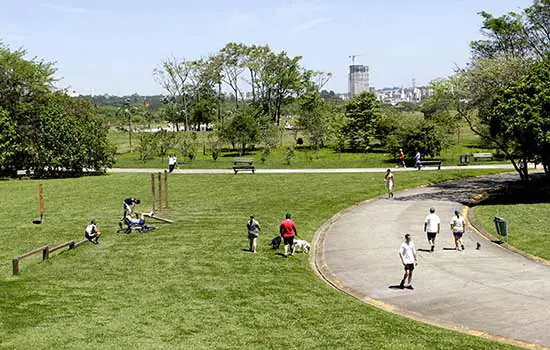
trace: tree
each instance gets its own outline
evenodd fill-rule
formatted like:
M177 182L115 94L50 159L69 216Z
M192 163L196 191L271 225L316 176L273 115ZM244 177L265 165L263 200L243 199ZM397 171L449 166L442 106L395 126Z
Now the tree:
M115 149L108 141L106 128L94 107L86 100L72 98L62 91L53 92L54 72L53 64L37 59L25 60L25 50L12 50L0 45L0 123L3 130L0 140L2 168L11 174L18 170L33 170L37 176L57 175L69 171L80 175L84 168L99 170L101 168L111 166Z
M0 107L0 165L12 163L12 158L16 153L17 141L16 125L10 116L8 111L4 110ZM0 167L0 171L2 170Z
M248 108L240 108L229 120L219 127L219 132L220 138L233 144L241 144L241 156L245 153L247 145L257 142L260 135L259 132L260 131L258 123L252 116Z
M155 79L166 91L169 95L163 100L163 104L170 105L170 108L166 109L168 121L175 123L177 131L179 131L179 123L185 122L185 130L189 130L188 105L188 96L187 92L189 76L192 68L192 63L185 60L179 60L174 57L161 62L160 66L155 68L153 74Z
M324 144L328 133L329 124L325 108L325 102L322 98L320 93L316 90L310 90L300 97L299 100L300 110L297 122L298 127L305 132L310 143L317 152Z
M345 110L345 115L347 119L346 133L351 150L359 150L366 151L370 143L370 139L374 134L378 120L380 116L380 104L375 94L371 92L363 92L357 95L356 95L346 103Z
M550 56L543 61L533 64L525 77L507 87L503 87L492 101L491 105L484 115L485 121L492 137L499 140L506 140L506 146L509 154L524 160L523 164L529 161L541 162L544 166L545 172L549 175L550 157ZM528 166L521 167L514 164L523 179L528 179Z

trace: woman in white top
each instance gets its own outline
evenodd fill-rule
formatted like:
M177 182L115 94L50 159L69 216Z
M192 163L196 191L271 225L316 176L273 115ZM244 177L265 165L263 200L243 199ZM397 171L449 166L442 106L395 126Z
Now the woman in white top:
M465 231L466 224L464 219L460 214L459 210L458 209L454 211L455 215L451 220L450 222L451 230L452 230L455 241L455 246L457 251L459 251L459 244L461 248L463 251L464 249L464 245L462 239L463 235Z
M394 177L394 175L391 170L392 169L387 169L387 172L384 179L387 191L388 191L388 198L393 198Z

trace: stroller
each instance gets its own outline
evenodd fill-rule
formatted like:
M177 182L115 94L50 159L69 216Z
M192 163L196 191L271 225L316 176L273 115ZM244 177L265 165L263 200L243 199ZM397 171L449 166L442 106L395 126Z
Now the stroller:
M148 232L152 231L156 229L156 227L149 225L148 225L142 220L138 223L130 221L131 220L127 217L123 217L119 222L119 228L118 233L124 233L129 234L133 231L140 233ZM137 215L136 213L136 218L138 218Z

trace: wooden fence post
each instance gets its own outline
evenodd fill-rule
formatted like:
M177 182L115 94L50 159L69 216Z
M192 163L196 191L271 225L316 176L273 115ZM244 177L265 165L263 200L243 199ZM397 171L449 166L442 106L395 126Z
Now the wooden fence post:
M158 174L158 178L159 198L159 210L162 210L162 203L163 205L162 196L162 179L160 171Z
M15 275L19 274L19 259L15 258L12 261L13 275Z
M153 174L151 174L151 179L152 197L152 208L153 212L156 211L156 196L155 175Z
M165 207L167 210L169 206L168 189L168 173L165 169L164 172L164 181L165 199Z

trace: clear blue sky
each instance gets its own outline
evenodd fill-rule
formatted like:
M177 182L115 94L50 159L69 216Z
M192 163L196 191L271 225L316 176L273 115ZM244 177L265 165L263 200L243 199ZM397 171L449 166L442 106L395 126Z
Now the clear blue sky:
M335 77L325 86L338 92L347 92L347 72L351 54L363 54L356 58L356 64L365 64L371 66L371 84L378 88L390 86L410 86L412 77L416 78L417 85L424 84L435 78L449 76L456 64L463 65L469 58L468 42L480 37L480 19L476 12L485 10L497 15L510 11L516 11L531 4L530 0L306 0L291 1L243 0L131 0L3 0L0 12L0 39L11 46L27 48L30 56L39 56L57 63L60 86L70 87L79 93L88 94L93 89L98 94L161 93L161 89L152 79L152 69L166 57L173 56L194 59L207 56L232 41L250 44L268 44L275 50L287 50L289 54L303 56L303 65L307 68L332 72Z

